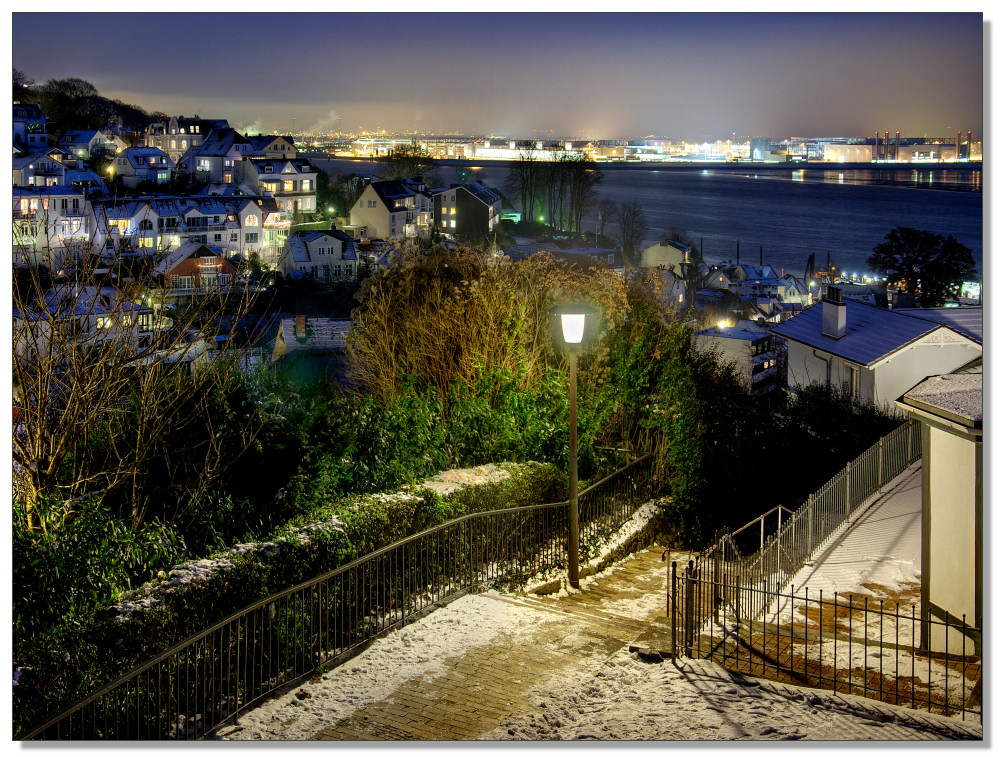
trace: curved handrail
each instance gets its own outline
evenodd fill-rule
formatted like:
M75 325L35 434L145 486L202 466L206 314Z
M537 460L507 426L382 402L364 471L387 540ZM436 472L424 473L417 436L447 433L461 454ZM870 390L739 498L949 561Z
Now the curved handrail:
M460 529L463 524L478 521L488 522L492 519L536 511L566 507L570 502L562 501L467 514L379 548L332 570L270 595L242 608L234 613L176 644L121 676L24 735L20 740L30 740L46 732L83 709L156 667L227 627L239 622L254 612L347 574L365 564L371 562L414 543L430 539L442 531ZM581 491L580 499L590 496L619 479L627 476L653 457L646 454ZM255 699L237 709L237 713L252 703ZM404 615L399 622L403 622L408 616Z

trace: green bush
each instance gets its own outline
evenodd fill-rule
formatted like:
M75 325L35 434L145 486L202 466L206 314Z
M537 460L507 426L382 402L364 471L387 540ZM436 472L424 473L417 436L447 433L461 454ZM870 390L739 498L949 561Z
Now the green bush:
M565 499L565 476L552 466L536 464L511 468L510 478L463 489L443 497L425 490L408 497L365 496L338 500L308 515L300 515L263 547L226 552L215 556L216 569L207 579L181 583L186 568L183 564L139 590L123 594L121 601L149 607L122 613L112 605L46 627L39 625L35 636L15 638L15 668L21 669L14 691L15 733L26 731L163 650L260 599L337 568L358 557L466 513ZM310 538L301 540L297 525L335 516L341 525L307 532ZM15 571L16 581L27 582L27 573ZM102 522L96 514L87 521L95 528ZM77 560L86 551L77 548ZM107 512L95 506L94 513ZM122 535L110 530L117 540ZM80 534L94 534L81 528Z

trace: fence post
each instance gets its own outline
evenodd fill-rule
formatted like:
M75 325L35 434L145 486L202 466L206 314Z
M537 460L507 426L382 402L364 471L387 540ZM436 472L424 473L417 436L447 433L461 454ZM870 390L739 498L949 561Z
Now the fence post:
M713 605L713 613L715 621L718 622L719 614L719 609L723 602L721 587L721 565L720 550L717 548L714 553L713 564L713 586L714 590Z
M851 500L851 475L852 469L851 462L848 462L845 469L845 501L848 515L852 511Z
M880 437L877 444L877 484L876 488L880 491L885 482L883 478L884 472L884 453L883 449L884 437Z
M677 567L676 561L672 561L671 572L671 639L671 654L675 667L677 664L677 636L676 632L677 628L677 604L678 600Z
M686 572L685 583L685 656L692 657L692 651L694 631L694 581L693 573L694 561L690 561Z
M807 539L807 559L812 553L812 545L813 547L812 538L813 533L812 526L813 504L813 496L811 493L808 498L807 505L808 520L807 527L808 534Z

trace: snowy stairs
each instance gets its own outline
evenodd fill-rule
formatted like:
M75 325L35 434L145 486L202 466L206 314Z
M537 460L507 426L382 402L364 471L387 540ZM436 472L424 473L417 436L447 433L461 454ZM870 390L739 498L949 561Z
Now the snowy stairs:
M657 662L670 658L671 631L670 620L667 616L659 616L651 620L640 620L596 608L586 601L586 591L572 599L580 599L572 604L565 598L557 600L546 597L538 597L522 595L513 596L507 595L498 598L504 602L585 622L621 639L623 645L628 644L629 651L637 653L643 659Z

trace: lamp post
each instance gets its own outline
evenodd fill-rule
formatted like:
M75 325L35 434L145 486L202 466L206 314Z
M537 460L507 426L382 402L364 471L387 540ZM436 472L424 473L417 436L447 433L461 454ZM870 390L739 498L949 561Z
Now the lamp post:
M579 589L579 508L578 504L577 439L577 354L585 336L587 316L596 315L596 309L580 304L569 304L551 308L551 314L560 316L560 333L569 353L570 371L569 393L570 409L569 490L568 580L571 587Z

